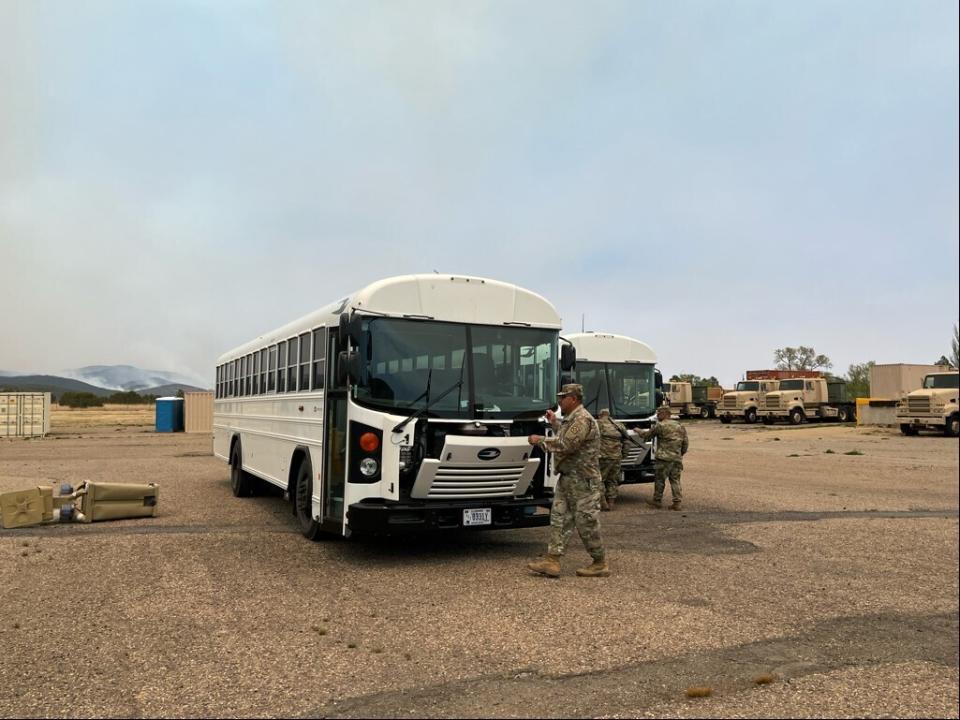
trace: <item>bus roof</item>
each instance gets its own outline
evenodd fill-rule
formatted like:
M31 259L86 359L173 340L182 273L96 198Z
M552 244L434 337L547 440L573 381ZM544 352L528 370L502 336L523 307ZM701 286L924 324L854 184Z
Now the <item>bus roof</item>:
M592 362L631 362L656 364L657 356L650 346L643 342L629 337L610 333L586 332L564 336L576 347L577 359Z
M341 313L353 310L361 314L402 318L431 319L438 321L490 325L519 324L542 328L561 329L561 319L553 305L540 295L510 283L479 277L433 273L391 277L374 282L344 298L319 309L223 354L217 361L217 365L319 326L337 327Z

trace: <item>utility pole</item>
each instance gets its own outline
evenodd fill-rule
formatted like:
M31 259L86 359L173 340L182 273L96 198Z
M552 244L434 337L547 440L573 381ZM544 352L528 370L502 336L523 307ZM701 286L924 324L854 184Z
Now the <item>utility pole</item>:
M581 333L585 332L585 314L582 314L581 329Z

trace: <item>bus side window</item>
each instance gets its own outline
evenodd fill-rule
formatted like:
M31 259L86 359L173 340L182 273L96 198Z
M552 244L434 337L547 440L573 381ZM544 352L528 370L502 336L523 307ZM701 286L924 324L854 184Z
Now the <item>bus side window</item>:
M287 345L286 341L278 342L278 363L277 386L276 391L280 393L286 392L287 385L286 378L287 354Z
M274 392L276 385L276 380L277 358L278 349L276 345L269 347L269 368L267 378L267 390L270 392Z
M314 390L320 389L324 389L325 351L326 340L324 328L313 330L313 361L312 370L313 382L312 386Z
M299 386L301 391L310 390L310 345L311 333L300 334L299 374Z

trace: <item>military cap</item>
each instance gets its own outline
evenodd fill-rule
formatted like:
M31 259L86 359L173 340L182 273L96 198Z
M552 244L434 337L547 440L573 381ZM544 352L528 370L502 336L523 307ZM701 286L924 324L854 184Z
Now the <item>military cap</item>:
M667 415L671 415L671 409L669 406L663 405L661 406L656 409L657 414L664 413Z
M569 395L574 395L581 399L583 398L583 390L582 385L574 383L562 385L561 391L557 393L558 397Z

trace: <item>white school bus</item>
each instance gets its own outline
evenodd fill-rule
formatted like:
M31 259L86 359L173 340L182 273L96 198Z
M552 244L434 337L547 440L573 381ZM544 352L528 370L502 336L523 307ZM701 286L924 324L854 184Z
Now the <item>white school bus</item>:
M624 443L624 456L622 460L623 483L652 482L655 478L652 445L637 438L637 431L649 428L655 418L655 413L662 397L658 392L662 384L659 371L655 367L657 356L648 344L629 337L610 333L587 332L564 336L575 348L575 378L584 388L584 407L596 417L601 409L608 408L612 418L621 422L627 427L629 439Z
M511 284L477 277L426 274L386 278L224 354L217 360L213 453L230 464L232 493L249 496L265 481L285 491L304 536L316 540L324 534L387 533L410 530L509 528L546 525L552 496L541 451L527 445L528 434L544 432L543 411L555 403L560 369L574 366L572 347L559 348L560 316L542 296Z

